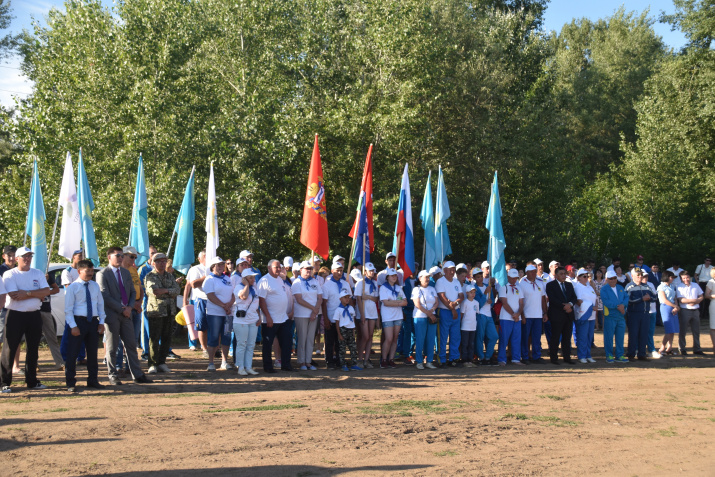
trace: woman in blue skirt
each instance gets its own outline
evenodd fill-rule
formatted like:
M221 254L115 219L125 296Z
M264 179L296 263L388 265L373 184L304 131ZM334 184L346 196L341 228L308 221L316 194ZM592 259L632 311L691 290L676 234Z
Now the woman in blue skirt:
M662 356L675 354L672 348L674 335L679 332L679 326L678 315L679 309L676 297L676 292L672 286L675 276L672 272L667 270L663 273L660 284L657 290L660 304L660 310L665 331L662 343L659 352Z

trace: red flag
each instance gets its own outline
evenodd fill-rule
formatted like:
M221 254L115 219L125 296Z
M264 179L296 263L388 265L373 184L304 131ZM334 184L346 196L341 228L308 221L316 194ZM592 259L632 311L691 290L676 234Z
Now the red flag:
M369 252L374 252L373 216L373 192L372 169L372 154L373 144L370 145L365 163L363 175L361 184L360 197L358 204L356 218L348 237L356 239L359 228L360 215L362 207L365 207L366 211L368 227L368 234L370 243Z
M308 248L327 260L329 255L329 247L327 215L323 174L318 142L318 136L316 133L314 148L311 161L304 209L300 242Z

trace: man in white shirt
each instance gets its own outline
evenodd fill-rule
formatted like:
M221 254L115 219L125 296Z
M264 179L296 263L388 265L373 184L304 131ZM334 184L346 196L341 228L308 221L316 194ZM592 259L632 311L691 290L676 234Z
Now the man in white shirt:
M464 299L461 285L455 276L456 266L452 261L446 261L443 266L443 277L437 280L435 288L439 299L438 307L439 313L439 349L440 367L461 367L459 347L461 341L460 314L460 304ZM447 356L447 345L449 341L449 360Z
M711 278L711 271L713 268L710 257L706 257L703 264L698 265L696 268L694 277L702 290L705 290L708 282ZM705 297L700 307L700 319L707 319L709 315L709 308L710 300Z
M683 270L680 266L679 262L675 261L674 263L673 261L673 266L667 269L667 270L672 272L675 276L675 277L671 285L673 287L677 289L678 286L682 285L682 280L680 276L680 274Z
M206 317L207 297L202 287L203 283L207 276L208 272L206 266L206 254L204 249L197 256L199 264L191 267L186 276L187 282L191 287L191 299L193 302L195 310L195 327L197 331L199 342L202 349L204 358L208 358L207 343L208 324Z
M689 327L691 328L693 337L693 353L699 355L705 355L700 346L700 319L699 310L700 304L703 300L703 292L699 285L691 282L691 278L689 274L685 269L680 272L681 285L677 286L676 291L676 296L680 305L680 311L678 315L680 329L678 345L681 355L686 356L686 335Z
M83 258L83 250L80 249L73 252L71 265L61 272L61 286L66 289L68 286L79 278L79 274L77 269L77 265ZM70 327L65 323L65 325L60 344L60 351L63 360L66 364L67 358L67 352L68 342L70 335ZM83 343L82 343L78 356L79 364L86 364L86 351Z
M377 282L378 286L382 286L385 281L387 276L386 274L388 269L397 269L398 284L400 287L404 286L404 275L403 271L396 268L396 255L390 251L386 256L385 262L387 266L387 269L380 271L377 276Z
M26 247L21 247L16 250L17 267L5 272L2 278L6 294L5 308L8 310L5 325L5 340L0 359L0 387L3 394L11 391L13 361L24 334L26 342L25 378L28 389L43 389L47 388L37 378L38 349L42 334L42 320L40 312L42 300L50 294L50 289L43 272L30 267L34 252Z
M273 342L277 337L281 350L281 369L285 371L291 371L295 370L291 365L292 340L291 327L287 313L289 287L280 277L281 264L278 260L274 259L268 262L268 274L262 277L258 284L257 289L262 319L262 334L263 338L262 357L264 371L268 373L277 373L273 366L272 353Z
M102 389L106 386L100 384L98 380L98 365L97 356L99 335L104 333L106 316L105 311L104 300L99 285L92 280L94 273L94 264L89 260L82 260L77 263L78 279L66 288L65 299L65 320L71 331L68 348L68 359L65 369L66 384L69 392L76 392L76 358L82 343L87 351L87 387ZM132 345L135 341L128 342L130 346L129 350L134 351L134 359L138 362L136 351ZM108 353L108 357L116 356L116 345L112 353ZM134 339L133 328L132 326L132 339Z
M529 359L529 337L531 336L532 353L531 362L536 363L543 363L544 361L541 357L541 347L542 323L548 321L547 313L546 300L545 284L542 279L538 276L538 271L536 266L530 263L526 265L525 275L520 282L520 287L523 295L525 320L523 320L521 332L521 357L523 362Z

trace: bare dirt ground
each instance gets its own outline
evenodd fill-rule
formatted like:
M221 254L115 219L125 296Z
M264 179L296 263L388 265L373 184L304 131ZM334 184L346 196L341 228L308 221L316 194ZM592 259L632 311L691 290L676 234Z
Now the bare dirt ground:
M155 385L126 384L70 395L64 388L64 373L51 370L49 352L42 351L40 378L51 388L31 393L16 381L11 394L0 395L0 475L143 475L149 473L168 475L257 475L261 476L378 475L650 475L676 472L691 475L715 475L715 374L712 344L707 334L700 335L708 357L675 357L644 363L606 364L597 333L596 365L538 365L417 371L413 366L345 373L325 370L242 377L231 371L207 373L199 353L175 347L183 359L169 363L174 373L157 375ZM83 384L86 370L79 368L79 384Z

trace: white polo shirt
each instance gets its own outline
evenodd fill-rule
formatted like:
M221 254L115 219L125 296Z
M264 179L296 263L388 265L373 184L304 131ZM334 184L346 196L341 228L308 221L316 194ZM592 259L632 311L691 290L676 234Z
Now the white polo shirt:
M186 278L188 282L191 282L199 279L207 275L208 272L206 267L200 264L198 264L190 268L187 274ZM207 296L202 287L196 288L192 287L191 292L191 299L195 302L199 299L207 300Z
M524 313L526 318L540 319L543 317L542 302L542 297L546 296L545 287L544 282L537 277L534 282L530 282L525 276L519 283L520 288L523 294L524 304Z
M432 309L432 308L438 300L437 293L434 287L430 286L425 287L417 286L412 289L411 299L419 299L419 302L422 307L428 310ZM413 318L427 318L427 315L415 306L413 310Z
M259 280L257 288L258 296L265 299L267 308L274 323L280 324L286 322L288 318L287 314L289 295L290 290L280 277L273 277L268 273ZM266 318L261 313L263 323L266 323Z
M224 275L217 276L212 273L203 281L203 291L205 294L214 293L217 299L225 303L230 301L233 294L234 289L231 285L230 278ZM206 311L207 315L222 316L227 316L227 314L223 307L219 306L208 300L207 302Z
M381 286L379 290L379 297L381 302L385 300L401 300L406 298L402 288L398 283L392 288L396 292L396 296L386 285ZM402 320L403 318L402 307L395 307L382 305L381 310L382 321L386 322Z
M461 331L476 331L477 325L477 315L479 312L479 302L475 299L473 300L465 299L461 305L462 316L460 328Z
M508 304L514 313L520 312L520 307L519 300L523 298L523 293L518 282L513 285L508 284L504 286L500 285L498 287L499 298L506 298ZM512 317L503 306L500 313L500 320L508 320L513 321Z
M583 314L587 311L589 307L592 307L592 311L590 315L584 319L589 320L596 320L596 308L598 296L592 286L588 285L584 285L580 283L576 283L574 287L577 299L582 300L581 306L576 305L576 319L583 319Z
M355 325L356 313L354 308L349 304L347 308L348 313L347 316L344 312L344 310L342 307L338 306L335 310L330 321L334 323L339 322L339 327L344 327L350 329L354 329Z
M453 277L452 281L449 281L443 276L436 282L435 287L437 294L444 293L447 300L451 302L458 300L460 292L462 294L462 287L459 281L456 277ZM439 299L438 308L448 310L450 309ZM458 311L459 306L455 307Z
M23 290L30 291L37 290L49 287L44 274L40 270L32 268L27 271L21 271L16 267L5 272L3 276L4 287L7 293ZM38 298L32 298L24 300L12 300L8 293L6 297L5 306L6 309L24 312L40 310L42 301Z
M315 306L319 297L322 297L322 289L317 279L311 277L308 281L298 277L292 284L291 289L293 297L300 294L302 299L312 306ZM309 318L312 312L309 308L307 308L295 301L293 302L293 313L294 317L303 318Z
M335 316L335 310L340 306L340 300L339 293L341 289L346 289L352 293L349 283L344 279L342 279L338 282L334 281L332 275L326 279L324 284L322 287L322 296L326 303L327 315L330 321L333 322L332 318Z
M71 266L61 272L61 285L65 287L69 285L75 281L79 278L79 271Z
M676 294L677 298L696 299L703 294L702 290L698 284L691 281L691 283L688 287L683 284L679 285L676 289ZM688 304L684 304L685 308L693 310L695 309L699 309L700 304L694 304L690 303Z
M711 279L710 274L713 268L713 264L707 267L703 264L699 264L695 271L695 278L697 278L697 282L702 283L707 283Z

